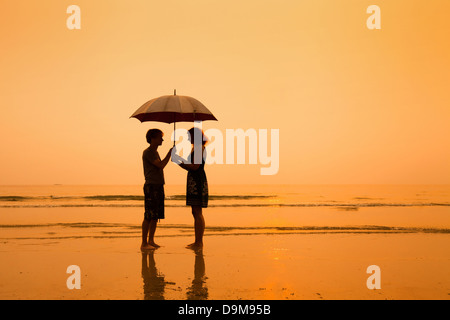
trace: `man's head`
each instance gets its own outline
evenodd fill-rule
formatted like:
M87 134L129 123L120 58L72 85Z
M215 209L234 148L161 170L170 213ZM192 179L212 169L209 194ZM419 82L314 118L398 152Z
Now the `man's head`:
M161 130L157 129L149 129L146 135L146 139L149 144L152 144L161 145L163 141L162 136L163 138L163 133Z

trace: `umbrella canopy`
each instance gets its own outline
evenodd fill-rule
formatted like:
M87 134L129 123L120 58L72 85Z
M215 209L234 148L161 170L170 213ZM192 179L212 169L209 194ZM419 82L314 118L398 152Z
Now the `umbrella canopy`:
M167 95L152 99L145 103L133 113L132 117L136 118L142 122L147 121L154 121L168 123L213 120L218 121L215 117L201 102L191 97L176 95L176 91L174 91L174 95Z

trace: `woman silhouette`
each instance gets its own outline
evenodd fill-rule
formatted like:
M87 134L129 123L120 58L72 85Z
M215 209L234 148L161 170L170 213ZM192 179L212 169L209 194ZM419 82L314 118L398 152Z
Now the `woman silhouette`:
M180 163L179 166L188 171L187 177L186 194L186 205L191 206L192 214L194 218L195 242L187 246L187 248L194 249L203 248L203 238L205 227L205 221L203 215L202 209L208 207L208 185L205 170L204 171L205 162L204 155L205 145L208 140L201 129L194 127L189 130L189 139L193 147L186 163ZM201 155L195 155L195 152L201 152Z

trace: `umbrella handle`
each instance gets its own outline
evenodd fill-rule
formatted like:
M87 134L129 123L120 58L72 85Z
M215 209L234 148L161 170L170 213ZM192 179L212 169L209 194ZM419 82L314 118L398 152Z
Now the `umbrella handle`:
M174 120L174 137L173 146L175 147L176 136L175 134L176 130L175 132L175 126L176 122Z

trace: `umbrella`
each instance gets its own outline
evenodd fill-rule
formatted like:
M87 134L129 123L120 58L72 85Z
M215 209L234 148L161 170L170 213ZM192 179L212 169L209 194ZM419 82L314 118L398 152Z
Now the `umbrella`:
M174 95L167 95L152 99L143 104L140 108L136 110L130 118L132 117L136 118L142 122L148 121L152 121L168 123L174 123L174 132L175 130L175 122L187 122L211 120L218 121L215 117L200 101L188 96L181 96L176 94L176 90L174 90Z

